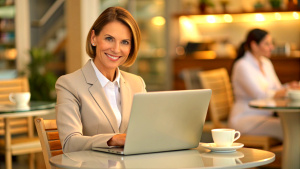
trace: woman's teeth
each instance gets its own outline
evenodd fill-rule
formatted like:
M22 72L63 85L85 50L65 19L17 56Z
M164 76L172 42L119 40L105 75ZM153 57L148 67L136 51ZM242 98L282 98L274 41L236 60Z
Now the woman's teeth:
M120 57L117 56L116 58L116 56L112 56L108 54L107 55L108 57L114 60L116 60Z

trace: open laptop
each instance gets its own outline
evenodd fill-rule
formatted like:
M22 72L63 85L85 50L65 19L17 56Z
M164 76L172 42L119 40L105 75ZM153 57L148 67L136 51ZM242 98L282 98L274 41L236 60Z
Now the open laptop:
M167 151L188 149L198 147L201 138L203 127L206 117L209 103L212 93L210 89L200 89L198 90L190 90L170 91L139 93L134 95L129 123L128 126L126 139L124 147L111 147L107 148L99 147L94 147L93 150L126 155L147 153Z

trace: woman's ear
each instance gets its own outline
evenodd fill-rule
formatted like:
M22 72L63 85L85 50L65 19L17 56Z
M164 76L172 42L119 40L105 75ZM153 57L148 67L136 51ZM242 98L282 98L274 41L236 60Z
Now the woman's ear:
M96 37L95 32L96 31L92 30L91 35L91 42L92 46L96 46L95 39Z
M251 41L250 43L250 47L251 49L249 50L253 51L257 51L258 47L258 45L255 41Z

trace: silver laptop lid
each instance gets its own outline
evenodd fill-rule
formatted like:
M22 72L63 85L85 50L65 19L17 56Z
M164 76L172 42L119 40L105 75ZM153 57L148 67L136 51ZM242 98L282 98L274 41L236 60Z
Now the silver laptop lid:
M129 122L124 150L125 155L175 150L186 149L197 147L200 141L211 95L211 89L202 89L200 90L165 91L163 92L153 92L134 94L133 103L131 110L130 122Z

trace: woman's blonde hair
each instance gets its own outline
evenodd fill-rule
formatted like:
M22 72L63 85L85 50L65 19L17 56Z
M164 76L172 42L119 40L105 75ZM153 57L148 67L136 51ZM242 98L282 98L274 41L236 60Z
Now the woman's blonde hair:
M123 66L129 67L130 66L134 63L137 57L137 55L140 43L141 37L140 29L139 29L138 25L133 17L126 9L119 7L110 7L101 13L101 14L96 20L90 29L86 40L86 51L88 55L92 58L95 58L96 54L96 47L91 45L91 41L92 29L93 31L94 29L96 37L100 33L104 26L113 21L119 21L125 25L130 29L132 36L131 50L127 59L124 63Z

